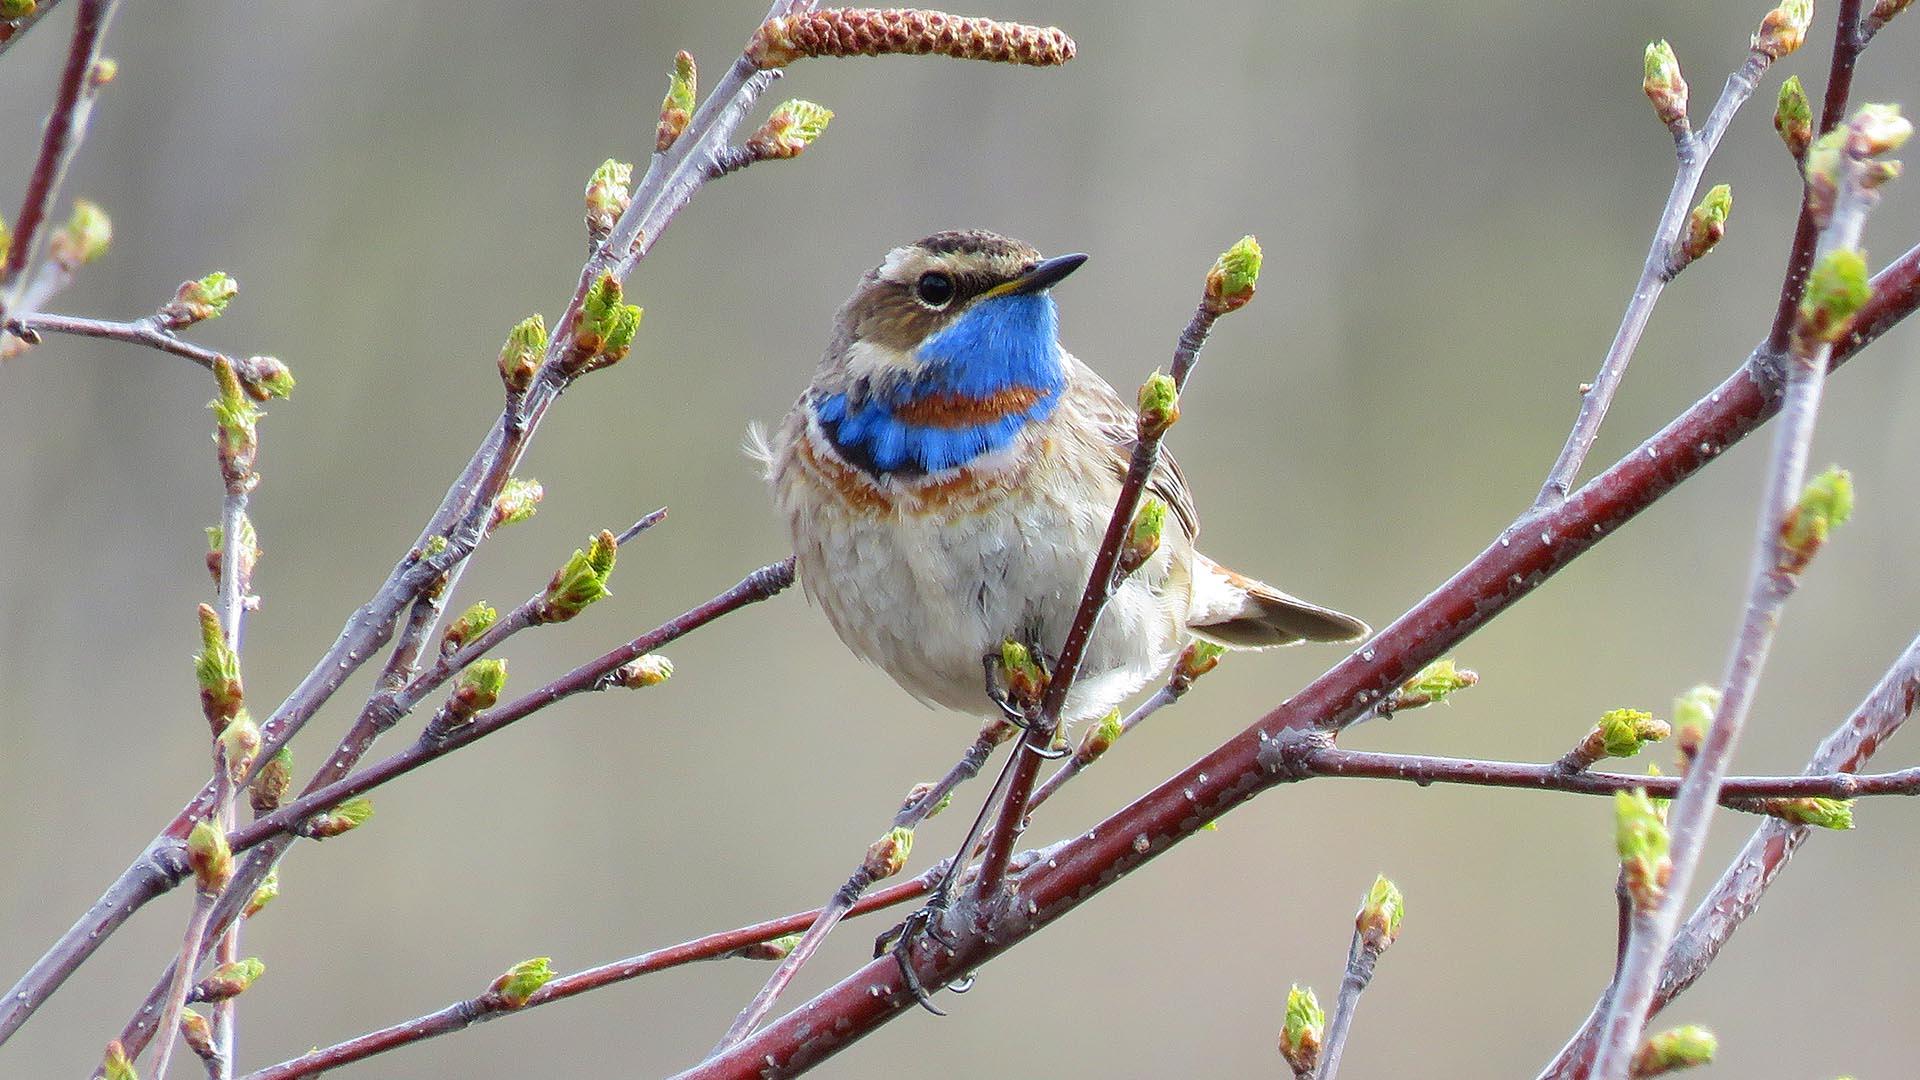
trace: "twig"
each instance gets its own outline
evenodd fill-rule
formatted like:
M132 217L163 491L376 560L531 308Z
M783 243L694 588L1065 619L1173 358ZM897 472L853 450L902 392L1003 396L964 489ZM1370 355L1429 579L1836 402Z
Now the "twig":
M246 513L252 487L245 483L228 483L223 501L221 562L216 609L221 630L228 647L237 658L241 652L243 627L252 567L257 554L251 537L252 527ZM213 1006L212 1028L214 1056L207 1064L211 1080L228 1080L235 1060L237 997L220 998ZM238 961L240 924L236 921L218 936L214 959L217 965ZM231 832L237 822L234 792L219 800L218 826L223 833ZM191 959L198 951L183 949L182 956ZM164 1070L155 1069L155 1077L164 1077ZM190 973L192 964L183 965ZM216 756L216 768L222 764Z
M1345 970L1334 1013L1325 1036L1316 1080L1335 1080L1361 995L1371 982L1378 960L1397 937L1402 916L1403 900L1397 887L1382 874L1369 890L1356 919Z
M156 319L148 317L130 322L115 322L88 318L28 311L5 319L5 331L35 343L39 334L55 333L109 340L144 346L188 359L210 372L218 360L226 358L238 368L244 362L215 351L182 340L160 327Z
M1678 271L1673 257L1705 169L1735 114L1746 103L1773 58L1757 47L1758 38L1741 67L1730 75L1702 127L1696 132L1686 130L1683 114L1675 139L1678 164L1672 185L1651 240L1640 276L1615 335L1592 383L1585 387L1576 420L1534 503L1536 508L1554 504L1566 498L1592 446L1662 292Z
M1048 678L1036 720L1022 742L1029 750L1044 750L1052 740L1064 706L1101 613L1120 583L1120 554L1159 456L1166 425L1137 434L1127 471L1101 543L1094 556L1090 578ZM997 897L1016 841L1024 825L1041 758L1039 753L1026 753L1013 766L1011 779L987 845L970 895L989 904ZM1216 319L1228 309L1217 302L1209 288L1177 342L1168 374L1177 394L1183 387Z
M466 1027L693 962L728 957L749 948L800 932L816 922L823 909L817 909L711 935L553 979L533 994L518 1011L485 1004L484 997L455 1003L427 1015L302 1055L243 1076L240 1080L299 1080L433 1037L462 1030ZM913 879L882 889L857 901L846 917L855 917L913 900L930 890L941 868L937 866Z
M1555 507L1526 513L1448 580L1374 638L1365 652L1351 655L1248 728L1089 830L1047 850L1020 878L1022 903L1001 907L989 935L958 928L954 949L916 954L913 961L922 986L939 986L1014 946L1258 792L1292 778L1287 757L1268 751L1279 732L1337 729L1364 714L1426 664L1441 656L1760 425L1778 409L1775 369L1758 355L1638 448ZM889 957L868 964L727 1051L680 1074L685 1078L758 1077L764 1069L790 1073L817 1063L916 1005L895 962ZM1876 294L1835 349L1836 364L1863 347L1920 305L1920 248L1914 248L1875 278Z
M59 4L60 0L40 0L35 10L24 16L10 21L0 20L0 55L4 53Z
M1815 249L1820 230L1812 204L1803 197L1778 300L1765 348L1770 354L1783 354L1786 350L1808 275L1812 269ZM1860 33L1862 0L1839 0L1836 6L1835 38L1830 58L1829 72L1817 134L1824 134L1837 126L1846 114L1857 60L1867 41Z
M870 854L837 890L751 1001L740 1011L715 1048L716 1053L744 1038L765 1017L781 993L843 918L853 911L860 897L879 877L883 866ZM890 829L911 831L938 810L955 789L977 775L996 747L1013 735L1012 725L997 717L986 722L968 749L940 780L915 793L894 816Z
M1811 832L1810 827L1776 819L1762 822L1676 934L1664 960L1651 1009L1656 1012L1697 981L1742 922L1753 912L1768 888ZM1827 736L1813 754L1805 770L1808 775L1846 774L1864 764L1907 720L1920 702L1920 639L1916 637L1850 715ZM1572 1080L1588 1076L1608 998L1603 996L1577 1032L1540 1074L1541 1080Z
M262 761L270 759L363 663L391 638L396 618L440 576L463 561L481 541L486 510L525 450L545 413L565 385L558 364L588 294L603 270L624 277L704 179L698 175L669 190L666 171L658 182L651 171L615 230L632 238L644 223L648 231L634 242L628 258L609 265L596 256L585 268L532 388L505 409L426 524L410 552L398 562L372 598L350 616L337 639L262 726ZM204 787L86 912L0 999L0 1041L2 1045L133 912L167 887L162 883L177 873L179 840L211 804L212 790ZM708 153L725 142L769 79L756 78L727 83L732 98L720 103L713 94L674 146L681 154ZM436 537L447 541L438 554L428 555L425 546ZM809 5L776 3L775 13ZM662 205L671 190L671 205Z
M1068 782L1094 762L1098 758L1086 757L1077 751L1036 788L1029 806L1030 811L1036 809ZM1175 690L1170 686L1163 686L1126 716L1120 723L1119 734L1124 735L1159 710L1177 702L1184 692Z
M1585 771L1570 774L1554 763L1534 764L1352 750L1315 743L1289 759L1306 777L1357 777L1408 781L1424 787L1435 783L1527 789L1602 796L1641 788L1656 798L1673 798L1682 787L1682 776L1651 776ZM1816 798L1849 799L1862 797L1920 795L1920 767L1882 774L1819 773L1794 776L1729 776L1722 782L1719 803L1733 809L1765 812L1753 800Z
M165 1077L179 1028L179 1023L188 994L193 985L192 972L195 966L185 961L201 953L216 896L203 892L197 895L184 936L172 980L157 1022L158 1038L153 1067L153 1077Z
M295 831L304 820L506 727L546 707L575 694L605 690L615 685L611 677L624 665L723 616L778 594L793 583L792 557L757 569L731 588L642 635L515 700L479 714L437 739L424 736L414 745L348 777L318 789L237 830L228 840L235 851L244 850L280 833Z
M54 197L86 129L97 84L93 78L101 43L118 0L81 0L66 61L23 202L15 222L15 239L0 267L0 317L15 305L20 280L38 244Z
M1748 596L1724 682L1722 704L1669 809L1671 877L1664 884L1664 900L1636 906L1628 948L1614 988L1594 1067L1600 1077L1625 1076L1639 1046L1655 985L1707 836L1712 812L1748 714L1784 607L1799 582L1799 569L1809 553L1797 550L1789 539L1789 517L1804 484L1808 454L1833 345L1803 304L1800 324L1792 336L1787 379L1760 510ZM1839 191L1817 249L1821 256L1858 248L1867 210L1875 198L1867 174L1872 153L1856 121L1832 178Z

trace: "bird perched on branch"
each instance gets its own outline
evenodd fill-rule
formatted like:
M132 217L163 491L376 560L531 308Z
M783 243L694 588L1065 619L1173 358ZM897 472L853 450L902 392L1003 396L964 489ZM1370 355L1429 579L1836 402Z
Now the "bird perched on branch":
M801 581L846 645L923 701L983 716L995 714L994 680L1004 640L1026 644L1048 659L1058 654L1087 584L1137 439L1135 411L1101 377L1059 345L1052 288L1087 259L1077 254L1044 259L1027 244L981 230L941 232L889 252L845 302L815 377L770 440L759 442L777 507L790 526ZM1060 716L1064 722L1101 715L1165 670L1193 635L1236 649L1354 640L1369 632L1361 620L1299 599L1221 566L1194 549L1198 521L1188 484L1170 455L1161 454L1147 490L1172 509L1162 542L1149 560L1121 583L1101 618Z

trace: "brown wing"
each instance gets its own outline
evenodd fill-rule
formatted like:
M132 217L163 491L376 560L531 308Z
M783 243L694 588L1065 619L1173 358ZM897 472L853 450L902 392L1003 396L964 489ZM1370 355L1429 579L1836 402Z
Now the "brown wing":
M1137 441L1137 413L1105 380L1079 360L1068 355L1069 384L1074 387L1075 404L1085 412L1102 438L1102 444L1110 452L1116 474L1124 476ZM1148 491L1165 502L1188 537L1197 537L1199 521L1191 490L1172 453L1163 446L1147 485Z

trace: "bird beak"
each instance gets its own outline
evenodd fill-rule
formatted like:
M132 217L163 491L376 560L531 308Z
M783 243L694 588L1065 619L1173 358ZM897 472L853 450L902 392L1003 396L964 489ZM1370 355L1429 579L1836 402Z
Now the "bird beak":
M983 294L983 298L1037 293L1046 290L1070 274L1084 263L1090 257L1082 252L1058 256L1042 261L1020 276L989 289Z

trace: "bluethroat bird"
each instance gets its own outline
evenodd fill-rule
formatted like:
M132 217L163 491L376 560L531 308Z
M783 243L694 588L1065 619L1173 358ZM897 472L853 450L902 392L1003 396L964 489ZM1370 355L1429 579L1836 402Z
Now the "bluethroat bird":
M924 702L981 715L996 715L991 674L1004 641L1014 640L1052 658L1061 649L1120 490L1136 435L1135 412L1105 380L1060 346L1052 288L1086 261L1079 253L1044 259L1028 244L983 231L946 231L890 251L841 308L826 352L808 387L777 430L760 447L778 509L788 520L802 584L845 644ZM1194 549L1198 521L1188 484L1171 456L1163 452L1148 487L1173 513L1153 559L1120 584L1096 629L1060 718L1065 723L1103 714L1167 669L1192 635L1238 649L1356 640L1369 632L1365 623L1224 568Z

